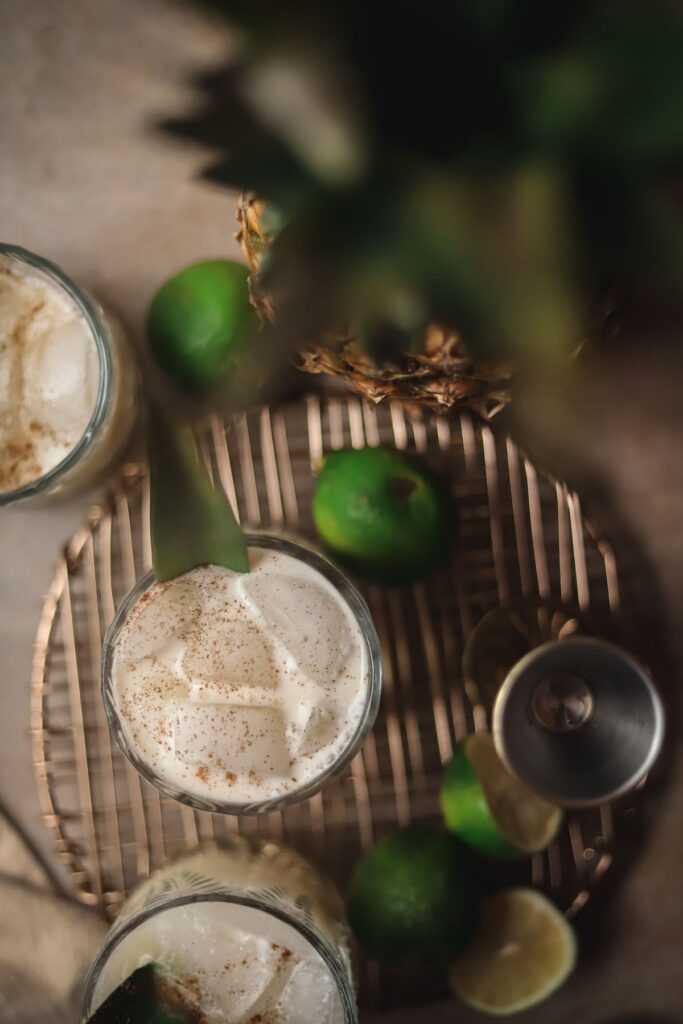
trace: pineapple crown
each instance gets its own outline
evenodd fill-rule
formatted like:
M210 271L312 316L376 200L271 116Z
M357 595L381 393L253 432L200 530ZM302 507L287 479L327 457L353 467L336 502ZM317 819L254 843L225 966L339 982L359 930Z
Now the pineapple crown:
M259 286L277 301L279 332L294 345L344 324L376 358L391 358L416 348L429 322L458 325L473 353L539 357L573 349L581 339L592 299L608 285L646 282L673 286L683 264L683 232L674 180L683 150L683 22L673 6L651 0L557 0L424 0L388 5L357 0L214 0L210 5L236 28L236 53L226 66L196 79L203 101L195 115L166 123L171 130L212 149L216 155L205 172L211 180L268 198L262 222L270 241L259 272Z

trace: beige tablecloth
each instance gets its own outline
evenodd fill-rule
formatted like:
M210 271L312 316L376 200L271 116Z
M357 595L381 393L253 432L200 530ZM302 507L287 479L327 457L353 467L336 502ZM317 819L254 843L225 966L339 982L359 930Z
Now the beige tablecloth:
M36 856L5 817L0 814L0 1020L5 1024L71 1024L75 1021L80 991L86 971L102 943L108 925L96 913L62 896Z

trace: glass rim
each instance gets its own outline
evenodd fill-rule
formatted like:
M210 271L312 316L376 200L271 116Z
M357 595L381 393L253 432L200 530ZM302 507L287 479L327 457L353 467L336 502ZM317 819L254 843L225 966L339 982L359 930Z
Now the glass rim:
M156 773L128 742L113 695L113 660L117 637L128 616L139 599L157 580L152 568L126 593L105 635L102 654L101 694L109 726L122 752L141 776L166 796L199 810L223 814L258 814L280 809L308 798L321 790L328 780L336 776L355 756L375 722L382 690L382 656L378 635L367 603L355 586L337 566L315 550L289 538L265 533L245 533L248 547L259 547L283 551L311 566L333 584L350 609L361 631L367 657L367 687L364 707L353 735L335 760L316 776L293 789L285 791L281 795L258 801L224 801L201 797L180 789Z
M98 435L105 418L112 386L113 366L109 342L106 328L94 302L80 287L53 262L20 246L0 242L0 255L19 260L53 280L75 303L85 318L93 338L98 356L99 366L98 392L93 411L83 433L76 444L60 462L33 481L8 491L0 491L0 507L7 505L44 492L80 461Z
M168 892L157 894L163 898L152 905L144 906L135 912L120 925L114 925L87 973L82 992L79 1013L79 1024L87 1024L95 986L106 963L114 949L130 934L149 919L175 907L207 902L224 903L248 907L276 918L295 930L303 937L320 957L334 979L338 991L345 1024L356 1024L358 1020L352 982L347 965L342 956L316 926L298 919L284 903L280 903L269 894L261 893L258 889L239 890L217 883L215 891L196 893L185 891L171 897Z

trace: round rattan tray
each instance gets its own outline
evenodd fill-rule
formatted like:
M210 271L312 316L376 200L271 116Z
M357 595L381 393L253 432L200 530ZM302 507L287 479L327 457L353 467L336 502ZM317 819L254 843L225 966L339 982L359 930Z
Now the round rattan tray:
M43 608L35 650L32 697L35 768L44 816L79 898L113 917L128 891L160 861L202 838L239 830L281 837L330 871L342 885L360 851L395 827L412 822L438 822L441 767L458 738L487 726L485 709L471 703L463 685L461 663L464 640L485 612L503 600L539 596L577 608L598 632L619 638L624 612L613 549L584 520L577 494L539 469L508 439L467 414L409 419L400 404L371 405L357 398L311 396L284 406L256 409L228 426L216 416L199 433L200 448L244 523L312 535L311 506L315 467L324 452L344 446L385 443L420 452L451 479L460 507L459 541L452 567L411 588L364 587L386 656L384 692L376 727L350 766L319 795L283 811L246 819L200 813L164 797L138 777L110 737L99 693L100 650L104 633L125 593L150 565L149 496L145 466L128 465L113 490L64 549ZM623 831L637 812L638 792L612 805L569 814L558 840L516 872L516 878L549 891L571 916L581 909L623 844ZM444 979L384 971L366 963L361 984L362 1002L387 1006L440 993Z

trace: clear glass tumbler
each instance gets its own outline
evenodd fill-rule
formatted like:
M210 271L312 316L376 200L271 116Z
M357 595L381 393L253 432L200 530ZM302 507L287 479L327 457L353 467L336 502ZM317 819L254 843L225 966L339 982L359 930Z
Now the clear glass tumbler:
M153 571L145 575L125 597L105 637L102 665L102 697L109 724L122 751L142 776L166 795L201 810L230 814L255 814L281 808L309 797L317 792L349 762L357 752L374 724L381 694L382 676L382 659L378 637L366 602L350 581L328 560L316 552L291 540L276 536L254 534L246 536L249 548L261 548L283 553L302 562L330 582L346 605L357 625L364 650L364 671L360 684L363 688L363 704L352 733L331 762L301 784L293 784L283 778L283 789L276 796L258 800L214 799L186 791L149 764L136 743L133 731L123 719L118 705L114 682L114 659L122 628L136 605L145 596L156 581Z
M28 267L32 276L42 279L74 305L87 324L98 357L99 375L95 403L85 430L74 446L60 462L39 476L11 490L0 491L0 507L31 499L76 491L91 485L103 476L121 454L132 433L136 421L138 372L133 350L120 325L58 267L42 257L14 245L0 244L0 262L9 267L13 265Z
M85 1024L112 991L136 969L151 962L171 977L177 993L188 994L209 1024L285 1019L292 1024L357 1024L357 1015L348 926L345 921L342 898L333 884L297 853L273 841L235 835L219 842L204 843L156 869L127 899L85 981L80 1010L80 1024Z

